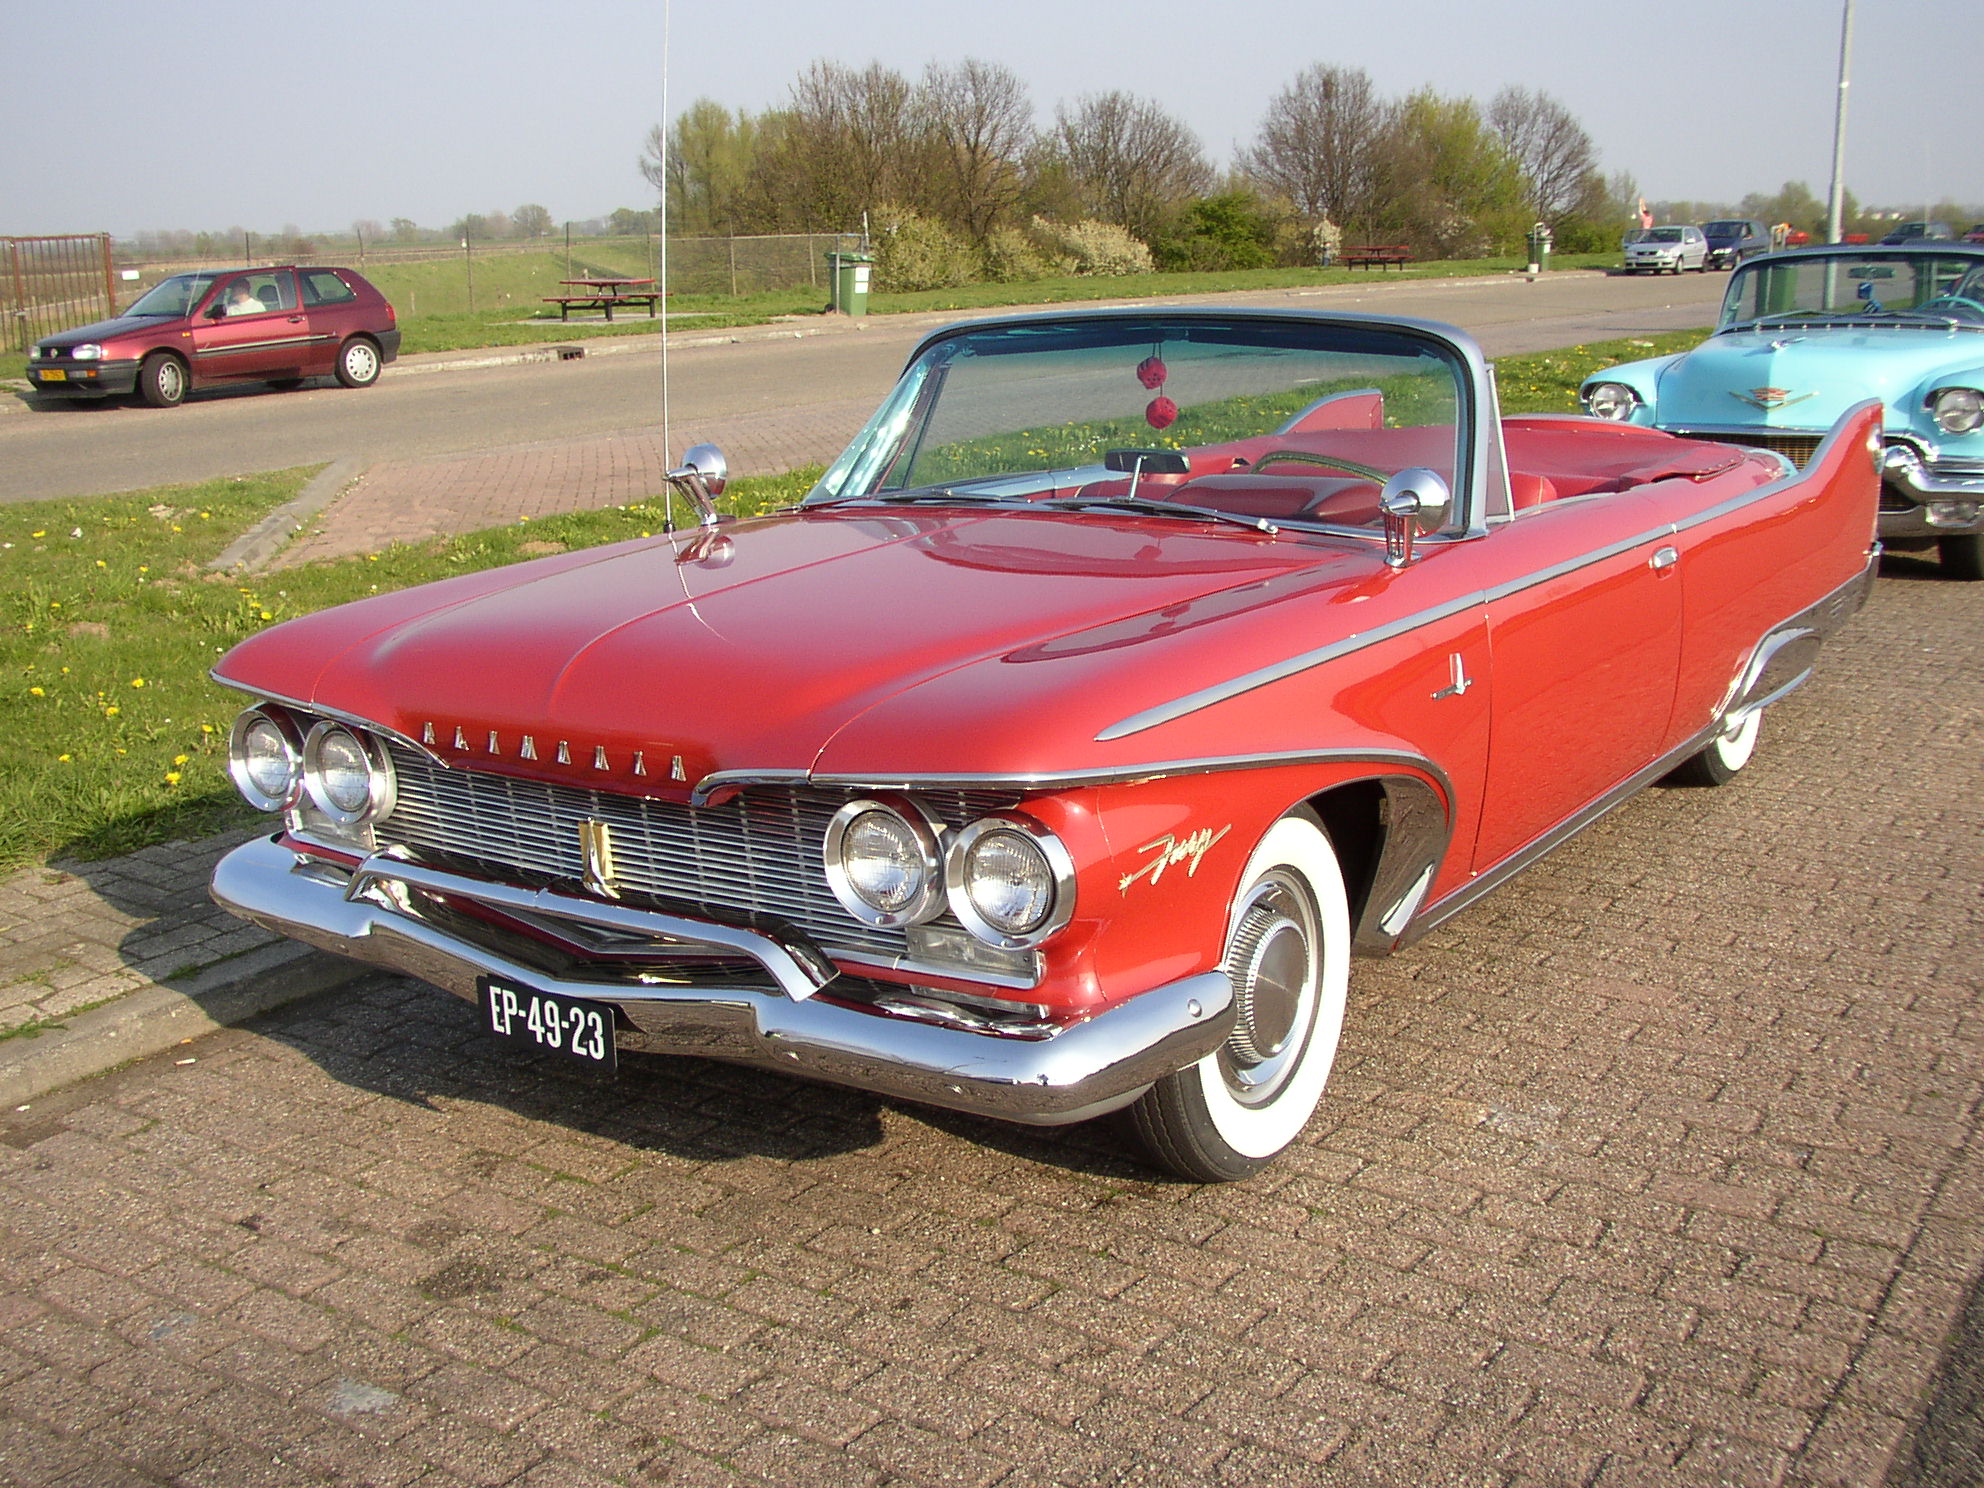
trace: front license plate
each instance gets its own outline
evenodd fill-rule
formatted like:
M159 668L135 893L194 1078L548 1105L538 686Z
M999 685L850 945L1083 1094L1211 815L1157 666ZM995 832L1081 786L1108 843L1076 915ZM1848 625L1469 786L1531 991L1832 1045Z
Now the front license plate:
M485 1027L497 1036L551 1052L603 1073L615 1071L614 1010L608 1005L512 985L492 978L482 978L477 982Z
M67 380L67 374L66 369L44 369L39 372L40 380L48 382L62 382Z

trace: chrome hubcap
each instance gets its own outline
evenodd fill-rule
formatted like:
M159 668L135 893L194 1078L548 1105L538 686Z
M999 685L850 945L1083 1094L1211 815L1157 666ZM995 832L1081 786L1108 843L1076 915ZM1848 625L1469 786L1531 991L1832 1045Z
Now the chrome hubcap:
M1276 872L1256 886L1238 921L1224 965L1235 989L1236 1023L1220 1053L1219 1063L1227 1085L1242 1103L1259 1104L1272 1098L1286 1080L1304 1046L1316 1010L1318 915L1305 888L1291 877Z

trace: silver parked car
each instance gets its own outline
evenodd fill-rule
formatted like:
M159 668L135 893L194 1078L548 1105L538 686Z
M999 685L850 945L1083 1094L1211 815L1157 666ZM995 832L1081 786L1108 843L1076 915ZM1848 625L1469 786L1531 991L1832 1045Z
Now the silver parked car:
M1628 273L1635 273L1645 269L1678 273L1684 270L1705 271L1709 252L1708 243L1701 228L1693 225L1660 225L1646 230L1625 248L1625 266Z

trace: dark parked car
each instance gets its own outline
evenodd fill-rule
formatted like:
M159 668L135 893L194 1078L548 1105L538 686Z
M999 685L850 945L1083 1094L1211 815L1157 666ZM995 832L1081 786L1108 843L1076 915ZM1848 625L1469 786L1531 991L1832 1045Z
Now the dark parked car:
M1883 245L1893 245L1919 241L1953 241L1956 235L1949 224L1936 221L1910 221L1900 223L1879 241Z
M29 350L28 377L33 391L43 397L101 397L134 393L154 407L177 406L195 388L253 380L289 388L312 376L333 376L346 387L369 386L398 354L401 337L392 305L362 276L348 268L285 266L201 271L169 277L143 295L120 316L43 338Z
M1733 268L1752 256L1768 250L1772 245L1771 234L1763 222L1752 219L1723 219L1704 223L1702 229L1708 244L1707 266L1712 269Z

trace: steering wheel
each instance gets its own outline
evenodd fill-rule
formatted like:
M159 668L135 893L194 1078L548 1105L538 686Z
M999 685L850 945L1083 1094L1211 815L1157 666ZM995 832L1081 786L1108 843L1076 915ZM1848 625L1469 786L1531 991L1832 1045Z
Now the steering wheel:
M1917 307L1917 313L1946 314L1958 319L1973 320L1984 324L1984 303L1961 295L1946 295L1929 300Z
M1294 449L1267 452L1254 462L1249 473L1258 473L1272 462L1287 462L1335 470L1382 484L1389 478L1389 473L1378 468L1343 458Z

